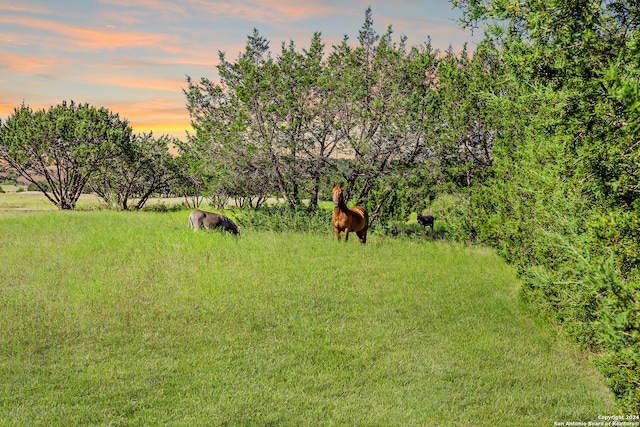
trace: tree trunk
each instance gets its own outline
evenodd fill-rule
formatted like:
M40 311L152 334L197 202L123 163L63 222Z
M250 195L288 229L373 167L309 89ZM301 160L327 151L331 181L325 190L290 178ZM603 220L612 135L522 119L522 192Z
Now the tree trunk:
M377 218L381 209L382 206L386 201L393 193L395 190L392 188L388 188L386 193L383 197L379 202L374 211L371 215L370 217L369 226L371 226Z

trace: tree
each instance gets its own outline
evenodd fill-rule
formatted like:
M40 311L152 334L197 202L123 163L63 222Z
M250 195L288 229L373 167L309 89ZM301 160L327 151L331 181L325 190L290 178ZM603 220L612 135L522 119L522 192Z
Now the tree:
M276 84L277 76L276 66L268 54L268 42L256 31L249 37L246 48L235 63L227 62L224 53L219 52L220 62L218 69L221 78L220 85L203 77L198 83L188 77L187 105L196 134L190 136L183 151L188 153L201 170L212 179L209 193L214 194L223 191L229 196L244 199L256 196L260 199L278 189L286 199L289 194L282 163L279 158L278 122L272 86Z
M640 410L640 257L640 240L637 232L640 221L640 144L638 81L640 57L640 8L635 0L555 0L542 2L530 0L471 0L462 4L466 23L474 25L485 19L496 19L506 24L504 29L497 27L489 33L500 42L501 55L515 90L508 96L498 96L495 111L504 127L493 152L494 176L479 193L477 213L485 216L486 228L480 232L517 266L527 281L522 293L529 301L557 319L579 343L598 352L597 362L602 372L606 374L622 408L635 412Z
M331 163L331 158L340 139L339 135L333 128L333 120L335 116L335 105L333 93L333 83L329 78L324 57L324 45L321 40L321 34L316 32L313 37L309 49L305 49L301 52L296 51L294 43L290 42L288 46L282 45L282 51L278 58L278 63L282 77L281 86L277 88L277 105L284 115L279 125L283 131L283 141L288 141L286 148L280 150L286 163L287 176L292 181L294 204L300 204L300 193L303 189L309 196L310 202L309 206L312 210L316 208L325 170Z
M53 203L60 209L73 209L89 178L101 168L108 159L112 158L116 148L130 140L132 130L127 121L106 109L93 107L88 104L76 105L73 101L69 103L65 102L59 105L36 111L25 105L15 108L13 113L2 126L0 133L0 159L4 161L21 176L36 186Z
M185 199L187 206L193 208L198 208L208 193L208 184L215 180L207 173L209 169L199 156L190 143L178 140L176 144L178 151L178 155L175 159L177 177L172 186L172 191ZM226 202L227 194L221 194L222 199Z
M436 116L433 109L435 105L434 74L437 54L428 43L407 53L406 38L402 37L399 44L393 42L391 26L381 38L374 30L371 8L365 12L365 22L359 32L358 44L355 48L350 45L347 38L330 54L328 61L332 77L337 83L335 94L337 100L336 127L343 139L339 147L343 156L351 159L351 167L345 172L345 199L356 198L356 203L365 205L376 212L406 174L425 160L431 144L435 140ZM381 182L385 190L375 192L378 196L373 200L368 196Z
M345 194L348 199L356 189L358 202L363 203L379 180L386 181L380 199L367 201L378 210L393 190L393 183L400 182L413 166L425 160L427 147L435 140L433 80L437 54L429 44L407 51L404 37L399 44L393 43L391 27L382 38L375 33L369 7L360 34L358 47L352 48L347 37L325 60L324 47L319 33L314 34L309 48L298 51L293 42L283 44L279 55L272 59L269 50L269 42L256 31L248 38L245 50L235 62L230 62L220 52L219 85L204 78L196 83L189 78L188 106L196 134L190 137L190 143L199 158L222 178L218 183L242 182L251 176L251 182L268 191L275 191L291 205L299 205L303 194L310 198L310 208L317 206L321 185L328 185L327 174L339 172L346 182ZM345 158L351 166L343 168Z
M152 195L162 190L167 190L174 181L178 179L175 160L169 151L170 144L175 144L175 138L165 135L157 139L151 134L135 135L123 144L116 147L112 158L105 161L98 174L94 174L90 181L90 188L108 203L114 204L120 209L125 210L129 209L128 202L133 196L139 198L134 207L140 210Z
M450 50L440 59L437 70L437 85L436 89L438 100L439 136L434 146L434 173L442 191L452 191L468 199L483 185L493 172L493 152L496 138L505 123L499 123L495 108L490 101L505 95L507 86L501 57L492 40L488 39L482 42L473 53L468 52L466 45L460 54ZM473 213L470 209L467 213L468 232L471 238L475 235Z

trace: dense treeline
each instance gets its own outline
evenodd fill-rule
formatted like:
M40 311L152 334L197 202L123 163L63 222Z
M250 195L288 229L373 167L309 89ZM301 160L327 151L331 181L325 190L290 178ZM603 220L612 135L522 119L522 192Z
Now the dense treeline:
M282 44L280 54L273 59L269 50L269 42L256 31L250 36L244 52L233 62L229 62L224 53L220 53L219 84L204 78L197 82L190 79L187 95L188 107L196 133L181 147L182 155L205 167L198 169L207 175L201 180L233 197L252 197L262 200L273 193L283 198L292 206L298 206L303 198L310 200L310 208L314 209L333 179L344 181L347 197L367 206L376 213L382 212L382 204L393 196L418 169L421 173L427 159L432 157L438 127L443 123L437 112L437 94L434 90L436 76L437 54L429 44L408 49L402 37L399 43L393 41L391 28L381 37L374 30L369 9L355 48L346 38L327 55L319 33L315 34L308 49L297 51L293 42Z
M305 198L311 211L327 196L331 181L343 181L348 198L369 208L373 221L406 220L409 213L427 209L444 221L457 238L491 244L518 269L525 282L523 298L561 323L575 340L591 352L625 410L640 412L640 267L640 128L638 120L640 113L640 10L634 1L575 0L531 1L473 0L459 4L467 26L485 25L487 37L473 52L438 52L428 43L410 48L402 36L396 43L391 28L381 36L374 31L371 10L367 10L357 42L345 39L328 53L319 33L314 35L308 48L298 50L292 40L273 57L268 42L256 31L248 37L245 51L232 61L220 52L219 81L188 79L187 105L195 132L182 141L149 135L132 135L127 123L111 113L73 104L35 113L23 105L2 127L0 157L22 173L39 164L47 170L60 170L59 165L71 165L81 183L119 208L128 209L127 199L162 191L191 196L195 205L204 197L221 206L231 197L248 207L260 207L268 197L278 196L297 209ZM62 172L48 180L51 188L78 188L68 183L73 174ZM74 196L52 199L60 208L73 207ZM96 130L87 124L87 111L95 111ZM170 144L178 146L179 156L167 155Z
M464 6L466 22L471 25L494 18L506 24L504 29L495 28L490 32L493 44L500 47L500 89L483 92L484 102L478 105L491 119L496 131L491 172L473 192L471 204L478 238L495 246L507 259L518 267L527 282L523 292L526 299L560 321L574 338L597 355L597 362L624 408L637 413L640 409L640 277L639 273L640 241L640 143L638 82L639 75L640 9L634 1L521 1L511 2L472 0Z

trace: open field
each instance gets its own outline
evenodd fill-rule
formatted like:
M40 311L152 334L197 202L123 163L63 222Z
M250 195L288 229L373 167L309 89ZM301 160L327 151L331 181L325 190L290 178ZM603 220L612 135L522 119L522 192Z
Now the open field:
M589 421L614 412L612 398L601 376L549 325L535 318L518 300L516 274L489 250L436 243L415 243L372 235L368 245L335 243L332 236L243 231L242 237L186 230L187 212L34 212L0 211L0 426L104 425L119 426L166 425L206 425L553 426L554 422Z
M5 192L0 194L0 210L57 210L56 206L52 203L39 191L16 191L21 188L24 189L24 186L6 185L0 185ZM82 194L77 204L77 209L81 210L93 209L105 204L104 201L94 194ZM146 204L151 205L161 203L167 205L181 204L185 200L182 198L150 198Z

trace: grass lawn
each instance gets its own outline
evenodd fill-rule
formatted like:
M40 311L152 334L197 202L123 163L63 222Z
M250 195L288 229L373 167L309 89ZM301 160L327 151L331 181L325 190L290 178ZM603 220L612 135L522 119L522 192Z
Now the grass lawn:
M335 242L333 235L276 234L243 229L240 239L214 232L194 232L187 230L187 212L0 212L0 426L141 425L426 426L550 426L556 422L597 420L598 415L614 414L613 399L602 378L582 355L545 323L535 318L519 301L516 274L490 250L437 243L417 243L371 236L366 246L354 239L345 245Z

